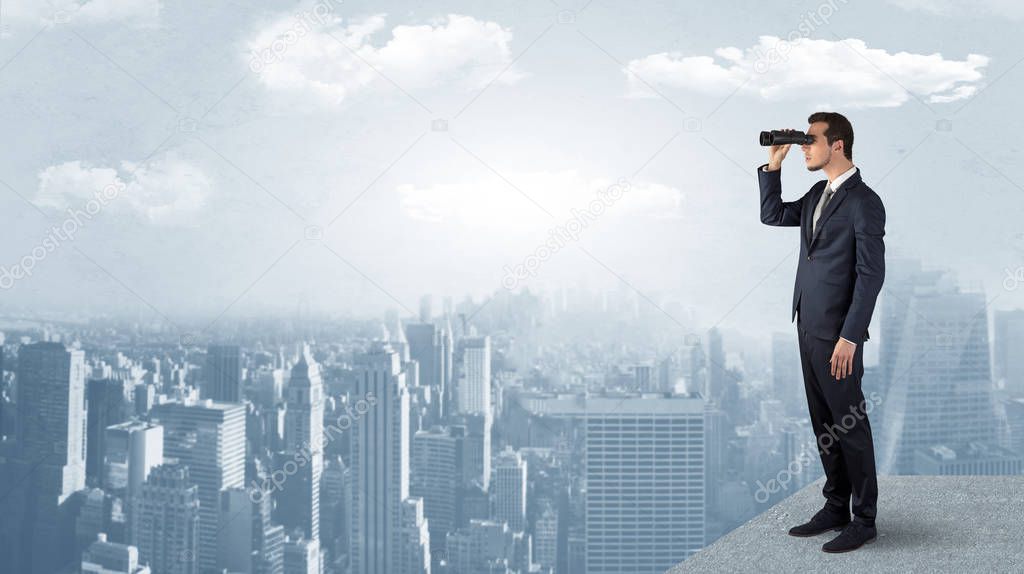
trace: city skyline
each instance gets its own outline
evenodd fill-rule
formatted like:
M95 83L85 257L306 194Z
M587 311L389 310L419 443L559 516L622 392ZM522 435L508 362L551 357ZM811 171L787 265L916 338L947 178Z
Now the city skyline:
M539 0L482 3L465 0L252 0L243 4L168 0L4 0L0 2L0 121L10 135L0 169L0 486L0 573L37 574L653 574L679 570L740 571L773 563L775 548L800 564L804 534L831 526L846 493L858 520L820 550L845 551L873 531L877 493L880 536L848 564L867 570L947 556L954 539L972 542L962 560L1024 562L1020 535L960 511L1000 506L1024 477L1024 320L1024 176L1018 94L1024 91L1023 7L1005 0L799 0L790 3ZM762 146L758 133L789 128L811 132L801 147ZM803 526L784 525L820 494L833 504ZM811 548L825 568L839 563Z

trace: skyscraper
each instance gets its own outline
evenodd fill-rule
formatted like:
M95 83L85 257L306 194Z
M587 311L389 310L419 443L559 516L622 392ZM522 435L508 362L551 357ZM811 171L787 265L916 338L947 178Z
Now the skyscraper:
M74 548L72 515L68 503L71 495L85 486L86 423L84 354L81 350L67 349L61 343L42 342L20 346L17 375L17 419L15 456L0 465L0 486L5 495L0 503L0 551L4 565L19 573L50 573L78 560L69 551Z
M133 520L130 542L139 549L140 561L151 566L153 572L171 574L197 574L203 570L197 557L200 551L201 537L200 499L199 488L193 479L188 467L178 464L162 464L151 471L139 494L133 501Z
M586 573L661 573L698 551L704 544L705 511L704 464L704 400L698 395L651 394L617 397L605 396L587 398L585 412L585 507Z
M284 574L320 574L321 570L320 557L320 548L318 540L305 538L300 535L286 539L284 546L283 561L284 566L283 570Z
M724 405L727 392L727 387L730 383L729 376L725 366L725 355L721 333L717 328L712 328L708 335L708 368L707 385L702 394L706 399L715 401L718 405Z
M1024 367L1015 352L1024 347L1024 310L1017 309L1010 311L994 311L994 367L996 380L1002 380L1004 385L1004 393L1010 397L1024 397Z
M353 574L383 574L396 571L401 563L402 538L400 528L402 513L402 501L409 496L409 396L398 353L385 344L376 343L371 349L357 358L355 398L370 401L372 406L353 422L351 435L351 465L353 510L351 536L351 565Z
M454 374L455 370L454 361L454 339L453 328L449 316L446 315L444 325L441 332L441 375L442 379L441 386L443 390L442 397L442 408L444 416L448 416L454 408Z
M252 568L253 574L283 574L283 558L285 535L283 526L271 522L272 514L273 500L269 493L263 493L258 497L249 493L252 501L252 525L253 545ZM260 483L266 478L265 469L257 472Z
M307 539L319 539L320 497L320 485L323 468L323 439L324 400L322 380L318 363L313 359L308 346L304 346L297 362L293 368L287 390L287 408L285 418L285 451L282 464L289 460L297 466L297 472L286 481L280 498L287 507L280 515L282 523L289 532L294 528L301 528Z
M491 436L493 421L492 415L489 411L487 414L463 414L452 418L454 424L465 428L465 437L463 441L464 450L462 467L463 471L463 480L465 484L476 484L485 491L489 489L491 474Z
M495 521L506 522L512 531L525 531L526 523L527 493L527 462L518 451L514 451L511 446L506 446L505 450L496 456L491 487L492 495L492 515Z
M203 401L189 401L185 403L165 403L152 408L152 416L164 426L164 454L188 467L192 478L198 487L198 495L200 502L200 532L198 558L199 570L216 569L218 534L218 513L220 506L220 490L227 488L244 486L245 446L245 407L241 404L220 403L208 399Z
M772 356L772 384L774 397L782 401L788 414L802 417L807 414L806 398L797 338L795 333L781 333L777 332L772 334L771 350Z
M447 415L451 406L448 402L449 392L445 376L446 368L445 359L446 353L443 333L432 323L407 324L405 331L411 359L419 363L418 376L420 385L433 389L438 400L438 404L434 406L433 419L438 420Z
M202 389L202 398L222 402L240 402L243 398L241 385L242 381L241 366L241 351L239 347L234 345L212 345L208 347L204 373L204 385Z
M128 498L136 494L152 468L163 463L164 428L160 425L142 421L130 421L106 427L103 458L102 486L107 492Z
M402 549L399 553L402 558L396 573L401 574L430 574L434 571L432 567L432 556L430 548L431 536L428 529L428 521L424 515L424 502L421 497L411 496L402 501L401 538Z
M476 414L487 414L491 412L491 353L490 340L488 336L468 338L463 341L463 362L464 376L458 389L457 396L459 413Z
M973 441L992 443L997 442L997 423L990 376L986 299L983 293L964 293L952 285L936 283L930 289L918 288L905 303L908 308L904 316L902 329L897 330L900 354L890 358L896 362L887 368L890 378L883 405L881 449L877 456L880 474L914 474L915 451L937 444L958 445Z
M436 562L443 554L446 534L455 530L461 521L461 502L460 493L463 475L465 428L460 426L450 427L435 426L415 433L412 448L410 495L423 497L423 513L429 523L430 541L430 552Z
M552 503L543 504L543 509L536 521L534 536L535 560L543 568L548 568L556 572L558 563L558 535L559 523L557 511Z
M100 485L102 478L105 435L107 427L122 422L127 418L126 397L126 384L125 380L107 379L99 379L87 381L87 404L88 408L86 442L87 447L86 466L86 476L92 485Z
M652 392L657 390L655 387L654 369L653 365L647 364L637 364L632 367L635 385L635 389L640 392Z

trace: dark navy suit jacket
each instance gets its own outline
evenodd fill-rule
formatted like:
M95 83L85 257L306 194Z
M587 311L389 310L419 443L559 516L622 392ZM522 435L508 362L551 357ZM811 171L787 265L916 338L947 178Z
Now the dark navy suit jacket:
M820 215L815 234L811 233L813 213L828 180L819 181L799 200L787 203L781 199L781 169L765 173L764 164L757 168L760 190L762 223L775 226L799 226L801 231L800 255L792 303L793 321L799 308L800 325L812 335L835 342L840 336L856 344L869 339L868 326L885 276L884 241L885 211L880 197L862 181L859 168L842 183Z

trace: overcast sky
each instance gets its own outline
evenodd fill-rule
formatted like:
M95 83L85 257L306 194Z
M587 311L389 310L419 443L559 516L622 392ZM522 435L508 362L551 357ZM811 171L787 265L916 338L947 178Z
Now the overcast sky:
M756 137L762 128L805 127L807 114L822 109L844 112L855 127L854 162L885 203L887 255L911 255L984 287L996 308L1021 307L1024 282L1004 281L1024 264L1024 168L1018 95L1024 91L1024 5L1007 0L749 3L729 0L707 3L548 0L485 2L222 2L135 0L3 0L0 10L0 113L6 144L0 158L1 265L6 271L32 264L31 275L3 282L2 309L143 311L172 317L298 307L376 315L385 309L416 310L420 294L480 296L505 287L618 289L622 281L654 300L680 302L708 324L723 317L732 328L787 329L799 232L760 224L755 168L767 158ZM823 174L807 172L796 153L783 165L784 199L798 199ZM507 271L537 254L535 275L511 283ZM537 250L560 229L575 229L575 238L550 251ZM73 239L54 236L53 226L74 229Z

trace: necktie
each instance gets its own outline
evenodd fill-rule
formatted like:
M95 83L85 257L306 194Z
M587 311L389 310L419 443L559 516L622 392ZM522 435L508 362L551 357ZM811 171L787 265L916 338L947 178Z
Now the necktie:
M813 215L812 232L812 236L816 231L817 222L823 210L831 198L834 192L831 187L830 183L826 185L826 186Z

